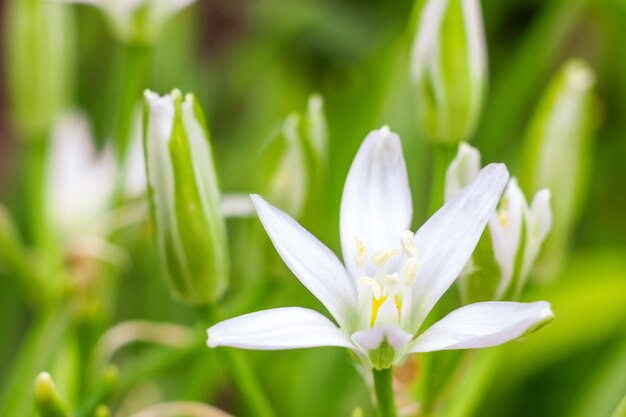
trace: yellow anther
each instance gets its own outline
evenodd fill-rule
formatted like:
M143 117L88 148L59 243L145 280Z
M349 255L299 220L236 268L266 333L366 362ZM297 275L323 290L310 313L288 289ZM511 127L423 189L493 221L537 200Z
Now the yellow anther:
M504 210L502 210L498 212L498 219L503 228L506 227L508 218L508 215L506 211Z
M395 273L390 275L386 275L384 279L383 292L384 295L389 295L397 293L398 290L400 290L400 280L397 273Z
M388 248L390 249L382 250L378 252L372 256L372 261L376 266L381 267L390 259L396 255L398 251L394 248Z
M407 230L403 233L402 237L401 242L406 255L408 256L413 255L414 257L417 253L417 250L414 243L414 235L411 231Z
M411 285L418 271L418 267L419 265L418 261L416 257L412 257L407 260L404 265L403 271L403 275L405 279L405 285Z
M359 268L363 266L365 261L366 251L363 241L358 237L360 236L355 236L356 248L355 260L356 264Z
M382 290L380 286L377 281L370 277L363 277L358 281L362 284L369 286L371 289L375 299L380 299L382 296Z

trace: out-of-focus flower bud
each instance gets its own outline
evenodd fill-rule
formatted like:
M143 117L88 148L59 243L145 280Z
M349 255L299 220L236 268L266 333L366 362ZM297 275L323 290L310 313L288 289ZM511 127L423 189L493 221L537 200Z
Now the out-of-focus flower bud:
M202 111L193 95L189 94L183 98L179 90L174 90L170 95L160 96L147 90L145 94L145 110L144 147L146 158L150 198L157 243L172 291L179 299L192 304L204 304L216 302L228 286L228 253L224 220L221 211L221 199L208 132Z
M312 160L312 173L315 178L322 181L327 173L328 155L328 136L327 125L323 110L323 98L317 94L312 94L309 99L305 116L301 120L300 129L300 133L305 142L306 148Z
M106 16L111 26L113 32L122 42L147 44L155 41L168 19L184 8L195 2L195 0L59 0L66 2L88 4L99 8Z
M529 206L526 199L515 178L511 178L503 194L498 207L491 219L470 261L464 270L460 279L461 291L466 303L496 299L513 299L518 298L544 241L552 225L552 213L550 207L550 192L546 189L538 190ZM445 197L447 201L469 183L479 173L481 166L481 156L479 150L461 142L457 155L448 168L446 175Z
M265 190L264 193L271 202L296 218L300 216L305 205L308 188L308 175L306 155L302 138L298 129L301 117L297 114L291 114L286 120L279 131L271 140L264 150L261 165L263 174L258 178L259 182Z
M557 274L567 247L572 228L576 223L587 188L586 181L592 149L592 139L596 126L596 103L593 90L595 79L593 71L581 60L574 60L565 64L551 83L537 107L529 125L524 143L522 165L522 185L528 190L533 192L543 187L549 187L553 191L554 229L546 244L545 254L540 261L542 275L548 277Z
M481 111L487 83L487 61L484 30L479 0L418 0L413 19L414 35L410 63L410 73L414 94L419 127L423 135L432 142L447 143L455 143L470 139L475 129Z
M8 84L14 121L16 128L20 134L28 138L45 136L57 113L67 105L72 91L73 44L73 22L69 13L63 6L44 0L10 0L8 5L5 21L7 32L6 40Z
M35 381L35 402L40 415L43 417L69 417L69 415L66 404L60 398L50 374L46 372L41 372L37 377Z
M328 142L326 123L323 112L323 102L321 96L313 95L309 100L307 110L304 116L294 112L286 120L279 131L271 140L264 150L261 165L262 174L259 178L259 186L263 188L268 200L294 217L300 218L315 200L319 200L319 194L327 174Z

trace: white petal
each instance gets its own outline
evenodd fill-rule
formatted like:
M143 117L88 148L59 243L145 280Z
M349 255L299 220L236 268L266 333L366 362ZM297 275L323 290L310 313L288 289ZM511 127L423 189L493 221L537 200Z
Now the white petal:
M419 80L426 71L433 60L434 55L440 42L438 41L441 25L448 6L448 1L427 1L422 11L413 43L411 55L411 76L414 81Z
M248 349L263 350L276 350L328 346L335 346L353 349L354 347L347 336L334 325L331 321L321 314L313 310L297 307L289 307L266 310L247 314L223 321L209 328L207 343L209 347L226 346Z
M141 108L137 106L134 117L132 137L125 163L124 164L125 173L124 184L124 192L127 197L133 198L141 196L146 193L147 186L147 182L142 132L142 113Z
M512 279L515 260L515 254L512 250L500 220L496 214L489 220L488 225L495 259L500 269L501 274L500 279L495 295L496 299L500 299L508 287Z
M492 233L492 241L496 258L503 271L502 278L496 291L496 297L501 298L505 293L511 281L515 267L515 263L519 252L522 236L523 219L528 210L526 199L515 178L511 178L504 192L500 205L503 206L503 218L497 220L501 229L499 230L495 227L490 219L490 230ZM502 236L497 236L498 232L502 232L504 238L504 242L499 241ZM497 243L506 246L506 249L496 247ZM502 254L506 251L506 255Z
M449 201L453 197L463 188L469 184L479 173L481 165L481 156L479 150L463 142L459 146L458 152L456 156L449 165L446 172L445 183L445 201Z
M412 335L404 331L395 325L381 325L370 329L356 332L352 336L352 341L365 351L377 349L385 339L396 351L403 351L412 338Z
M504 220L504 225L503 229L513 252L517 252L519 248L521 237L521 231L523 220L523 215L527 208L527 204L526 199L515 178L511 178L504 192L501 204L504 204L506 209L506 216Z
M415 242L418 252L419 269L413 288L413 307L410 328L416 330L437 301L456 279L471 256L488 220L493 214L508 179L508 173L504 164L490 164L481 170L476 179L442 207L415 233Z
M532 220L531 224L535 226L531 231L530 236L533 240L543 241L546 237L552 226L552 213L550 205L550 201L551 195L549 189L542 189L536 193L530 207L530 216Z
M542 189L536 193L534 197L528 212L527 223L527 238L525 251L521 274L522 280L527 276L538 254L542 244L550 231L552 224L552 213L550 205L550 191L547 189Z
M115 186L116 164L113 153L109 147L98 153L93 141L88 120L81 113L66 113L57 119L52 135L52 148L50 152L47 198L52 219L62 232L72 235L84 233L93 223L95 219L106 211Z
M553 316L549 303L542 301L530 303L500 302L484 302L467 305L452 312L433 325L417 338L410 350L414 352L428 352L442 350L480 348L498 345L518 338L537 328L551 320Z
M250 196L256 208L260 219L273 244L287 266L309 291L321 301L341 326L349 328L356 324L356 313L357 295L355 282L351 278L345 268L334 253L285 213L274 207L257 195Z
M356 248L355 237L358 236L364 244L369 256L381 250L399 246L402 233L410 227L412 215L412 203L405 163L399 137L385 127L379 130L372 131L364 140L352 164L345 183L341 205L341 240L344 262L353 275L357 276L355 261Z

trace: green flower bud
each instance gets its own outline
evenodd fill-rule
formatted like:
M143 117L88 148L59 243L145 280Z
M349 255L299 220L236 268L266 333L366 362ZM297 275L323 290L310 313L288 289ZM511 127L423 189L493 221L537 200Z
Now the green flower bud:
M302 115L295 113L289 115L279 131L270 141L264 150L261 163L261 174L259 180L259 186L270 201L296 218L301 218L304 212L314 208L310 206L317 201L327 175L328 143L326 122L323 112L323 102L321 97L317 95L312 95L309 100L306 113Z
M308 173L306 167L306 155L301 136L298 130L298 126L300 122L300 116L292 113L286 120L277 134L271 140L264 150L262 160L262 175L258 178L260 183L265 190L264 193L271 202L297 219L301 214L305 205L308 186Z
M417 0L414 21L415 30L410 63L410 72L417 109L418 125L423 135L429 140L442 143L455 143L470 139L474 131L481 111L487 83L487 61L484 30L479 0Z
M554 214L553 230L546 244L546 256L541 263L546 274L553 275L559 268L573 226L577 220L586 191L586 181L591 154L591 141L596 125L595 99L593 90L595 79L593 71L582 61L575 60L566 63L549 86L537 107L529 125L525 139L522 161L522 184L525 189L534 192L544 187L549 188L552 192L552 203Z
M196 0L62 0L67 2L88 4L99 8L109 21L113 33L121 41L127 43L140 43L145 44L154 42L159 35L163 27L170 17L174 15L194 2Z
M46 372L42 372L37 377L35 383L35 400L39 413L43 417L70 417L66 406L59 396L51 376Z
M157 243L170 286L176 297L190 304L204 304L216 302L226 289L228 282L228 255L224 220L220 210L221 199L208 132L202 111L193 95L189 94L183 98L179 90L175 90L170 94L162 97L150 91L145 92L144 142L150 198Z
M73 22L68 10L62 6L45 0L10 0L8 4L5 23L7 28L7 62L8 84L14 121L18 132L26 137L43 136L52 124L54 118L67 104L72 90L71 86L73 59Z

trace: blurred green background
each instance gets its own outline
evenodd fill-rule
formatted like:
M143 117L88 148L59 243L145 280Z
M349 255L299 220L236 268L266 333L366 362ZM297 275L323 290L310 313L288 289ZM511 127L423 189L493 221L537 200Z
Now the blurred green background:
M562 267L533 280L523 299L551 301L557 319L526 341L471 354L469 364L433 376L431 388L441 403L435 416L538 416L609 417L626 392L626 100L626 2L622 0L482 0L489 57L489 92L473 144L481 150L484 162L505 161L513 175L521 174L520 157L528 122L542 94L563 63L572 58L583 58L596 73L597 107L590 168L586 174L586 191ZM317 194L317 211L302 222L334 250L339 250L338 218L340 196L348 167L363 137L385 123L402 138L413 194L416 226L426 219L433 171L432 146L419 136L409 84L409 23L413 1L335 0L201 0L172 18L147 56L146 87L163 94L174 88L195 93L206 113L223 192L263 192L258 184L259 154L290 112L304 112L309 95L316 92L323 96L329 135L329 174L323 190ZM141 319L189 324L199 339L184 349L141 344L122 349L112 361L119 367L119 387L107 402L120 416L164 400L198 400L243 416L242 404L214 352L203 346L205 328L196 323L192 309L170 298L154 247L149 222L115 233L113 239L128 250L132 261L122 268L100 267L99 281L86 298L89 312L70 318L31 306L13 270L0 266L0 389L4 416L33 415L31 388L35 373L48 369L73 408L81 408L97 389L97 378L80 375L99 336L116 322ZM247 352L279 416L349 416L357 405L373 416L369 389L348 355L341 349L323 348L295 352ZM56 30L67 30L71 46L59 58L67 64L64 109L79 109L88 115L97 142L102 145L112 135L127 49L112 37L104 17L94 8L67 6L68 21ZM232 281L223 303L226 316L278 306L299 305L325 310L283 266L256 218L228 219ZM11 52L15 39L7 24L9 0L3 1L0 100L0 200L15 219L26 247L36 251L29 235L27 188L29 142L16 127L8 66L29 48ZM422 358L416 358L408 392L419 398Z

